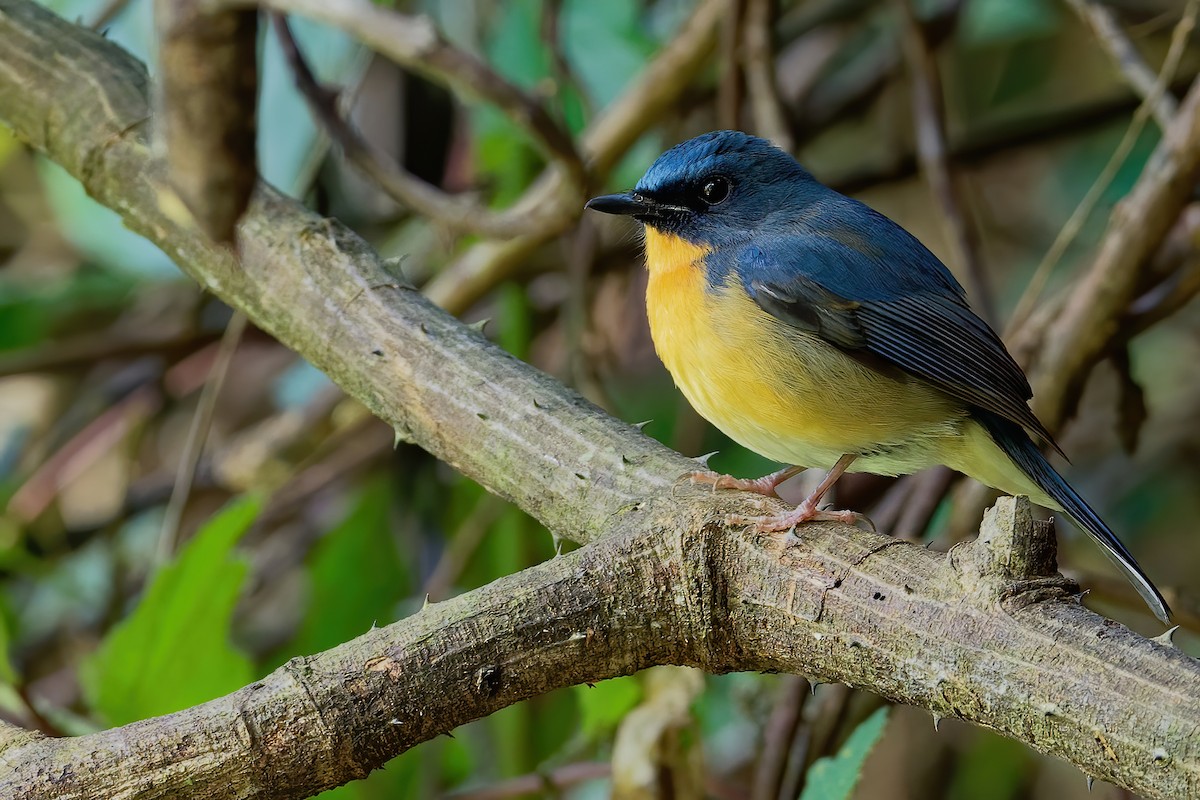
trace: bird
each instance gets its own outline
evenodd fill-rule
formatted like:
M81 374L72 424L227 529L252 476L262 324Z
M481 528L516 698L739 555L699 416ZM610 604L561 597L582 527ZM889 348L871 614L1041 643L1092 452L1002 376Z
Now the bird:
M1033 394L1027 378L993 329L969 305L965 291L944 264L906 229L865 204L823 185L788 153L760 137L729 130L701 134L664 152L629 192L593 197L584 208L632 218L643 226L648 279L645 303L655 349L679 389L699 414L741 445L787 467L755 480L697 471L691 477L719 489L744 489L771 496L784 480L811 466L829 470L818 486L794 510L772 516L730 518L764 532L788 531L787 541L796 541L795 526L810 520L860 521L862 514L820 509L822 498L846 471L902 476L940 463L1005 493L1023 496L1072 518L1121 569L1158 619L1169 624L1170 611L1162 595L1108 525L1050 463L1034 438L1063 453L1027 403Z

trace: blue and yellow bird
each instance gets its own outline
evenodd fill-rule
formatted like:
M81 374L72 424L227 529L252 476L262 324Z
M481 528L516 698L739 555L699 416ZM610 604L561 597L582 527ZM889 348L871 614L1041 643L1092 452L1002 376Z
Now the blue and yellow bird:
M1043 506L1068 513L1123 570L1157 617L1167 623L1169 611L1160 593L1102 519L1048 462L1029 434L1059 449L1026 402L1033 395L1027 379L994 331L970 309L962 287L940 261L910 233L872 209L821 184L789 155L762 139L734 131L718 131L678 144L655 161L632 192L593 198L586 207L606 213L631 216L644 225L648 271L647 310L656 350L682 392L701 415L745 447L783 464L830 469L818 488L791 513L738 520L764 531L784 531L810 519L853 520L858 514L817 510L823 495L846 470L898 476L941 463L1006 493L1026 495ZM803 467L793 466L754 481L697 473L719 488L741 488L768 494Z

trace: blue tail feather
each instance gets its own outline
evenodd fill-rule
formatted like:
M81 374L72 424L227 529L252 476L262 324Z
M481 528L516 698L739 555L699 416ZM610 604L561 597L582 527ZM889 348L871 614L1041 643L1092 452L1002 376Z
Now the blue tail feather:
M1170 611L1163 597L1138 564L1132 554L1091 507L1050 464L1040 450L1021 427L996 415L977 409L974 414L1002 450L1039 488L1061 505L1063 509L1104 551L1124 573L1158 619L1169 625Z

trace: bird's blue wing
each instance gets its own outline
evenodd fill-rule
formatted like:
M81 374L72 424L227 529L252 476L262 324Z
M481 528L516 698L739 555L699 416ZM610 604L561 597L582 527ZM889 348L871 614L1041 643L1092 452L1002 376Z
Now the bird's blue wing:
M885 254L855 231L842 230L776 235L745 246L736 253L734 267L750 297L765 311L788 325L815 333L851 355L878 358L926 381L965 404L989 411L1028 429L1058 448L1026 402L1033 395L1026 377L994 331L968 307L960 288L937 258L907 234L896 228L905 237Z

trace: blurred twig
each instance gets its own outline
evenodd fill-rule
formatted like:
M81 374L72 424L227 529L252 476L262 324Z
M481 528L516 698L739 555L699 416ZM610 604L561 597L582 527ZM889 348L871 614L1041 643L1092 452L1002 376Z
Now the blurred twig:
M994 323L996 311L991 289L980 257L976 233L964 209L963 199L952 172L948 150L943 107L944 102L933 43L917 17L912 0L893 0L901 19L902 46L910 77L917 152L922 171L941 210L941 218L951 249L953 263L963 278L973 305L985 319Z
M497 107L528 134L546 157L562 165L567 175L577 182L582 180L583 164L569 134L549 113L540 100L506 80L480 59L448 42L428 16L402 14L386 6L365 0L264 0L256 4L276 12L302 15L341 29L371 49L402 67L448 87L465 96L480 99ZM239 0L208 0L213 5L245 5Z
M119 442L139 423L152 416L162 403L162 394L155 385L143 385L130 392L99 415L71 438L29 476L11 496L6 510L24 523L33 520L49 507L61 488L71 482Z
M154 8L159 62L159 130L163 138L172 186L201 229L218 242L232 243L235 238L235 226L249 203L250 195L258 179L256 154L257 108L257 11L253 9L204 10L201 0L156 0Z
M1200 80L1196 80L1131 192L1114 209L1100 249L1088 273L1078 282L1045 336L1032 382L1035 389L1034 408L1053 431L1069 412L1087 370L1103 353L1113 331L1115 322L1135 299L1142 267L1149 262L1189 201L1200 169ZM1193 19L1200 2L1190 0L1188 21ZM1182 22L1176 32L1191 24Z
M582 762L574 764L569 764L552 770L525 775L497 782L488 786L451 792L444 795L444 800L503 800L516 796L544 794L550 796L555 796L579 783L608 777L611 773L611 765L604 762Z
M740 129L743 81L741 52L742 44L742 33L745 18L746 0L727 0L727 10L724 22L719 32L721 54L720 63L720 77L717 92L716 112L718 126L723 129Z
M1184 14L1175 28L1168 53L1153 87L1138 107L1124 135L1103 169L1061 230L1033 274L1010 319L1006 330L1012 331L1024 325L1045 284L1054 268L1074 240L1131 151L1147 121L1156 109L1176 71L1195 23L1200 2L1189 0ZM1170 127L1165 127L1163 136L1170 135Z
M313 115L342 150L349 161L397 202L427 217L434 223L458 232L471 232L502 239L523 235L542 226L542 220L519 208L502 211L494 211L477 202L448 194L408 172L363 137L341 113L338 107L339 92L319 84L304 58L283 14L271 11L271 22L299 90Z
M422 592L430 602L439 602L447 598L469 560L491 530L492 526L506 506L501 500L490 494L484 494L447 542L439 560L424 582Z
M611 169L644 132L654 125L690 83L715 46L718 24L726 7L726 0L705 0L683 24L673 39L661 50L629 87L584 130L581 149L590 169L591 183L601 185ZM562 178L552 171L543 174L526 192L517 206L529 209L544 208L557 213L546 215L542 230L504 242L484 242L473 246L424 286L425 295L451 313L461 313L529 256L537 247L563 231L580 215L585 197L579 189L564 188Z
M692 667L665 665L655 667L643 673L643 700L622 719L612 745L612 797L630 800L658 797L657 788L666 785L673 787L671 797L692 798L700 796L704 783L699 761L700 744L685 734L695 723L690 707L704 689L704 673Z
M805 703L812 694L810 682L801 676L790 675L782 678L783 685L774 704L774 708L763 729L761 753L755 767L751 800L775 800L779 798L787 766L788 756L801 723Z
M164 334L147 331L144 338L135 338L128 332L102 331L77 336L26 350L21 350L0 356L0 377L29 373L40 373L66 371L93 365L99 361L131 359L149 355L171 356L191 351L212 341L217 335L204 331L189 330Z
M108 0L96 15L90 25L93 30L102 30L126 9L131 0Z
M247 317L240 311L235 311L230 319L220 343L208 378L201 393L180 458L170 499L165 510L156 551L156 562L160 565L165 564L173 555L177 544L179 528L195 476L198 463L213 420L216 403L238 345L247 326Z
M1147 65L1128 36L1121 28L1112 9L1094 0L1065 0L1090 27L1120 72L1139 95L1151 105L1151 112L1159 127L1165 130L1178 108L1174 98L1160 87L1161 78Z
M782 105L776 83L774 51L772 40L776 9L776 0L748 0L745 15L742 51L747 92L756 131L790 153L793 147L793 140Z

